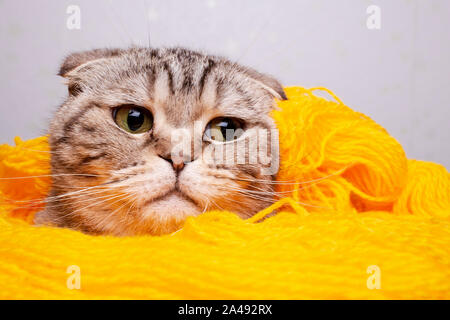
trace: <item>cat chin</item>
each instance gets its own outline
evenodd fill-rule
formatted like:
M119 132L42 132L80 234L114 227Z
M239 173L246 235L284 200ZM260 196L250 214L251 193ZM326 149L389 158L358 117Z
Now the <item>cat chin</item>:
M181 229L186 219L191 216L196 216L202 213L202 210L191 200L188 197L177 191L174 191L147 204L145 208L142 209L143 220L147 222L148 229L147 232L154 235L160 235L174 232Z

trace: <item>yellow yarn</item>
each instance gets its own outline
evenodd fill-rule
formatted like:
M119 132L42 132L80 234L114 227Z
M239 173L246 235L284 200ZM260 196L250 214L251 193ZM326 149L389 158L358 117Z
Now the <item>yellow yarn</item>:
M25 208L24 203L44 197L48 190L48 159L48 148L45 137L27 141L16 139L16 146L0 145L0 282L0 298L138 298L200 299L223 298L271 299L324 298L400 299L405 298L450 298L450 175L444 167L436 164L406 159L403 149L386 131L365 115L353 111L338 100L334 102L315 96L312 90L295 87L286 89L289 100L279 103L280 110L274 112L273 116L280 131L281 164L277 191L286 195L276 203L245 222L230 212L209 212L195 218L189 218L182 230L171 235L160 237L147 236L123 238L88 236L72 230L31 226L30 222L39 205ZM66 269L72 265L79 266L81 271L81 289L68 290ZM380 269L380 289L369 289L367 268L374 265ZM257 223L276 209L278 214Z

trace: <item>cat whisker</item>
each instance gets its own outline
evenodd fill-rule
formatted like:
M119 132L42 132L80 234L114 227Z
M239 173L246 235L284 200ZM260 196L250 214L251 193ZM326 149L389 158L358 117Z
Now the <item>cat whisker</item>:
M12 200L3 202L8 204L15 203L23 203L26 205L19 206L15 206L15 209L29 209L45 205L45 207L50 208L60 207L66 205L61 203L59 204L51 204L53 203L57 203L65 200L63 199L52 199L42 198L38 200L30 200L16 201ZM83 202L89 202L103 197L97 197L91 198L99 193L100 195L104 194L105 190L95 191L97 192L93 192L82 194L78 194L74 196L67 199L75 202L79 199L83 200ZM91 197L87 200L86 197ZM107 195L106 197L111 195Z
M147 28L148 48L151 48L151 34L150 29L151 31L150 24L149 9L148 0L142 0L144 1L145 13Z
M5 202L10 203L28 203L32 206L35 205L42 204L59 201L64 198L69 198L69 196L72 201L78 197L84 198L87 195L92 195L102 193L108 190L119 189L122 187L126 187L126 185L114 185L115 181L110 181L97 185L89 187L75 187L81 189L79 190L73 191L62 194L56 196L40 198L25 200L19 200L9 199L4 196ZM138 180L133 182L137 183L135 184L147 181L145 180ZM122 180L118 182L123 182Z
M87 174L48 174L46 175L36 175L32 176L12 177L0 177L0 180L13 180L32 179L40 178L55 177L62 177L71 176L90 177L103 177L108 175Z
M102 223L101 223L103 226L103 222L107 221L108 219L116 213L118 212L129 204L130 203L126 202L124 204L115 210L113 211L102 219ZM120 199L112 203L113 204L114 204L121 201L126 201L132 198L133 197L132 195L128 195L128 196L123 197Z
M70 200L77 204L77 205L88 202L110 198L111 197L116 195L109 194L96 197L90 197L94 194L86 194L88 195L83 195L83 197L80 196L78 199L75 199L71 198ZM58 207L65 206L65 204L57 204L59 205L55 205L45 206L48 207ZM95 193L98 194L103 194L103 192L98 192L100 193ZM86 196L90 198L88 198L86 200Z
M209 206L209 202L210 201L206 202L205 206L202 212L202 214L206 212Z
M132 36L127 28L126 28L124 22L123 24L123 20L114 8L114 6L111 2L111 0L107 0L109 11L110 9L110 13L112 13L114 22L116 22L121 28L124 33L129 39L134 46L135 43L134 39Z
M224 211L224 209L219 205L211 198L208 198L208 201L212 202L215 207L220 209L220 210Z
M44 153L55 154L56 152L48 150L36 150L23 147L17 146L14 147L14 148L23 150L31 152Z
M305 181L291 180L280 180L270 181L262 179L253 179L233 178L229 178L238 181L255 182L259 182L267 184L278 185L300 185L312 183L319 181L325 180L335 176L337 176L343 172L351 166L346 166L346 167L336 171L326 176L319 178Z
M70 197L75 195L83 196L85 192L94 190L94 191L99 191L97 193L103 192L105 190L116 188L114 185L107 185L107 183L103 183L105 184L101 184L94 186L82 188L81 190L73 191L62 194L55 196L41 198L24 200L18 200L10 199L5 197L3 198L7 200L4 202L13 203L43 203L55 201L66 197ZM76 198L77 197L72 197L72 199ZM96 190L94 189L100 189L100 190ZM96 193L91 193L91 194L95 194Z
M135 196L133 199L131 204L128 210L126 215L128 216L129 214L132 210L137 202L138 198Z
M72 215L77 212L93 207L106 202L116 199L119 199L115 201L110 204L114 204L123 200L124 196L124 194L120 194L118 195L114 195L104 200L96 202L81 208L79 208L73 211L71 211L63 215L63 216L67 216ZM128 197L130 196L129 194Z
M258 195L253 194L251 190L239 188L227 187L222 190L229 191L234 191L242 194L249 198L260 201L271 203L274 201L274 197L275 197L279 198L275 200L277 200L281 199L281 197L271 192L270 191L265 193L261 192L260 191ZM318 206L298 201L294 201L297 203L301 205L311 207L323 209L333 209L329 207ZM263 197L263 195L267 195L269 197Z

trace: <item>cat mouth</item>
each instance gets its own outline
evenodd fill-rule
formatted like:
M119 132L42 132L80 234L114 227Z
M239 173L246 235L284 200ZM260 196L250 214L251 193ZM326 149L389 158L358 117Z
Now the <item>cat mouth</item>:
M174 189L164 194L152 199L145 202L144 206L147 206L158 202L167 200L171 198L177 198L181 200L187 201L196 206L198 206L198 204L191 198L177 188L174 188Z

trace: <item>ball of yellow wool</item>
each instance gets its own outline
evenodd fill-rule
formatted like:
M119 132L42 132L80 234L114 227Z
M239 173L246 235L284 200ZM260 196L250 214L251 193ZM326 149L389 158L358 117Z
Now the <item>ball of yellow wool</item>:
M450 173L441 165L430 162L426 162L413 160L408 160L408 183L398 199L394 202L393 213L401 215L414 215L426 217L430 216L442 218L450 218Z
M30 222L33 220L33 214L44 206L44 200L49 190L50 182L50 154L47 137L41 137L26 141L16 137L15 142L16 146L0 145L0 209L6 210L10 216L19 217Z
M291 195L299 205L303 206L307 211L356 212L379 210L398 213L404 209L405 205L396 204L400 198L404 202L412 197L419 199L431 194L427 199L439 196L438 213L432 205L435 201L422 202L416 199L412 202L429 207L433 210L426 210L428 215L450 216L450 185L447 171L443 166L418 161L414 162L408 161L401 145L383 128L368 117L347 107L331 92L323 88L318 88L330 93L336 101L330 101L313 94L318 89L306 89L298 87L285 88L289 100L279 102L279 109L272 114L279 128L281 164L277 179L277 191L284 195ZM413 205L406 210L411 214L420 213L425 214L421 208ZM439 181L440 186L437 191L431 181ZM422 191L411 195L411 189ZM426 179L420 171L427 172Z

